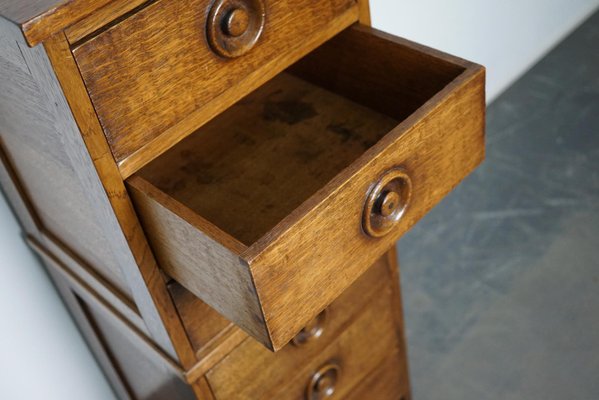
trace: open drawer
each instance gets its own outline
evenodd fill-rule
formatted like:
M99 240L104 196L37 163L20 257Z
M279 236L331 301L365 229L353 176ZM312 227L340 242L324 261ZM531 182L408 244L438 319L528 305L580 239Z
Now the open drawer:
M365 271L385 251L482 161L484 154L484 68L367 27L357 25L347 29L205 125L127 180L128 186L150 243L163 269L177 281L273 351L278 350Z

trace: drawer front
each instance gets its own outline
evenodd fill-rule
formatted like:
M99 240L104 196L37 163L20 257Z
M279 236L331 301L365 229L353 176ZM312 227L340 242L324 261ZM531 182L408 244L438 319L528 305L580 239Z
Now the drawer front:
M203 122L220 111L358 18L357 3L353 0L332 0L316 2L309 0L158 0L75 48L73 52L117 163L123 163L129 156L150 158L195 129ZM244 54L222 55L219 49L233 46L212 38L210 27L216 27L216 37L245 39ZM232 21L229 30L247 29L251 37L236 36L239 32L226 33L222 31L225 20ZM264 16L262 29L252 24L261 12ZM245 8L247 13L241 16L228 10ZM152 150L141 151L148 144ZM156 140L166 130L166 135Z
M341 33L196 132L128 180L131 193L149 239L161 266L177 281L271 349L278 350L343 291L482 161L484 154L484 71L481 67L366 27L355 26Z
M358 291L365 288L360 284L352 289L352 295L339 300L331 306L332 318L337 318L341 321L331 321L326 339L304 347L290 344L278 353L272 353L262 347L253 340L247 340L208 373L207 377L217 399L256 399L263 398L292 399L303 399L310 385L314 385L313 379L318 381L318 370L325 375L329 368L335 369L335 398L340 398L397 347L398 339L394 323L391 296L391 290L387 276L382 283L380 274L385 270L386 265L382 263L373 268L374 274L368 278L370 286L365 298L360 298ZM371 282L378 275L379 282ZM350 324L343 320L354 319Z

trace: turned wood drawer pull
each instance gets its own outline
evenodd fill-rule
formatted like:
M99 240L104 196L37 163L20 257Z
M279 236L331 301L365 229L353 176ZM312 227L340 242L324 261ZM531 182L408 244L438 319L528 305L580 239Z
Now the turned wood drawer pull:
M326 308L319 314L310 322L292 339L292 343L296 346L300 346L317 339L323 335L328 316L328 312Z
M338 381L340 376L341 370L340 366L333 362L331 362L326 364L313 374L306 390L306 400L318 400L330 398L335 392Z
M390 232L395 225L399 222L405 211L411 198L412 190L412 185L410 177L404 169L400 168L393 168L385 173L369 191L364 207L363 214L363 229L369 235L375 237L380 237L385 235Z
M212 49L218 54L224 57L232 58L241 56L250 50L255 44L259 38L264 27L265 19L265 8L263 0L216 0L210 10L207 23L207 34L209 43Z

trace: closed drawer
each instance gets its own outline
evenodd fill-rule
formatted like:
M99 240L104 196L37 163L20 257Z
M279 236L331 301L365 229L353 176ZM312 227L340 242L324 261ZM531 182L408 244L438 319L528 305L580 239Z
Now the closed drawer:
M354 0L331 0L315 2L311 0L158 0L106 29L94 37L74 47L73 52L114 156L125 175L157 151L161 151L214 115L330 37L358 19L358 6ZM223 40L212 41L211 27L215 28L215 35Z
M176 280L272 350L280 349L305 325L337 297L414 224L466 176L484 156L484 71L481 67L366 27L356 26L345 31L255 91L130 178L128 184L146 233L162 267Z
M248 340L221 361L206 376L216 398L225 400L276 399L318 399L315 392L313 396L306 396L312 386L316 387L319 375L335 374L329 384L336 393L333 398L341 398L398 346L398 338L393 317L390 282L386 280L372 287L367 299L345 298L344 304L333 303L331 311L343 311L349 313L345 317L354 320L345 327L338 327L337 331L326 333L333 339L328 342L315 343L310 347L289 345L277 353L270 352L252 340ZM353 307L353 313L348 312L352 306L352 300L357 302ZM344 318L343 313L336 312L337 317Z

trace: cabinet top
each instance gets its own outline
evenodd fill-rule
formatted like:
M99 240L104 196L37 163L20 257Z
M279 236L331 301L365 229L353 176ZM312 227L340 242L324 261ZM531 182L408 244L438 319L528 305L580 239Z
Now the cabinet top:
M43 41L55 33L60 31L114 0L0 0L0 15L6 19L15 23L20 27L29 45L33 46Z

